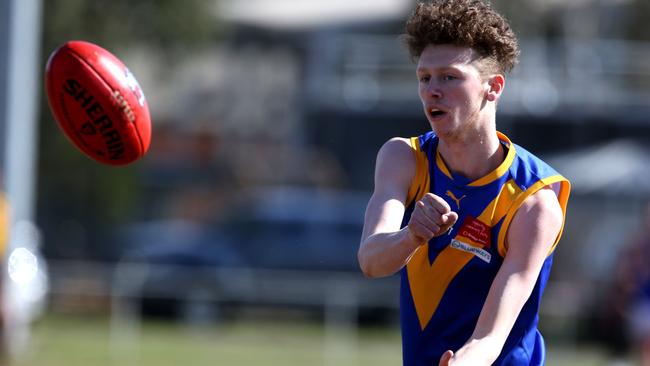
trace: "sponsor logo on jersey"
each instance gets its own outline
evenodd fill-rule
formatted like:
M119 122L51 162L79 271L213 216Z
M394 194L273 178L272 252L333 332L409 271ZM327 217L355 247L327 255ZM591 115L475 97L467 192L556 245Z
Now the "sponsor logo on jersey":
M453 238L450 244L452 248L460 250L474 255L480 259L487 263L491 263L491 254L487 251L483 249L479 248L463 242Z
M449 197L456 203L458 210L460 210L460 200L461 200L467 196L465 195L464 195L459 198L457 198L453 192L447 189L446 194Z
M490 248L491 244L491 227L470 215L468 215L463 222L457 234L457 237L462 237L463 241L470 243L475 246L486 248Z

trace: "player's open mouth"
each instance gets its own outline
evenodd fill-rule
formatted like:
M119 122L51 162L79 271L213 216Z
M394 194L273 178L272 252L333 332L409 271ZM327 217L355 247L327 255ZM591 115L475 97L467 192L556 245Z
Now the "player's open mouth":
M429 116L435 119L442 117L442 116L446 115L446 112L442 110L434 108L432 108L428 110Z

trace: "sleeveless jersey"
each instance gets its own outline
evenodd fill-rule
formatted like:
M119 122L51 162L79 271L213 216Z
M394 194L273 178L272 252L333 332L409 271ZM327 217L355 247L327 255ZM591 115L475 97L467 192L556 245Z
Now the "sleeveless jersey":
M449 171L437 151L438 137L432 132L410 139L417 163L417 170L407 196L407 206L402 227L407 224L416 202L428 191L443 198L458 215L458 220L448 233L434 238L415 251L401 272L400 306L404 365L411 366L437 365L442 354L447 350L457 351L471 337L491 285L507 251L506 232L515 213L526 198L547 185L554 190L565 214L570 188L569 181L548 165L498 132L498 136L507 151L504 161L492 173L472 182ZM537 329L540 300L551 269L553 252L561 234L561 230L545 262L532 293L522 309L494 365L544 365L544 351L543 338Z

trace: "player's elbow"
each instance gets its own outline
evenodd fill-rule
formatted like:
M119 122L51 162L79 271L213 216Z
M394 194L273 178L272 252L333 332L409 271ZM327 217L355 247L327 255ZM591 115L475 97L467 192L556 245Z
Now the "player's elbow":
M366 278L375 278L380 277L372 263L367 252L362 244L357 253L357 258L361 271Z
M366 278L373 278L371 267L362 248L361 247L357 253L357 258L360 269L363 274Z

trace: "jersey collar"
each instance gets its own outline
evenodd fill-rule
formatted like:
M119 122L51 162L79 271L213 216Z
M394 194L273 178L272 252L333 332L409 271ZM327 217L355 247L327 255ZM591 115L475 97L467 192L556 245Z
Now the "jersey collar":
M507 172L511 165L516 154L515 147L511 142L507 136L498 131L497 130L497 135L501 143L508 147L506 157L496 169L484 176L466 185L471 187L484 186L500 178ZM436 149L436 165L441 172L451 180L456 180L440 156L438 149Z

